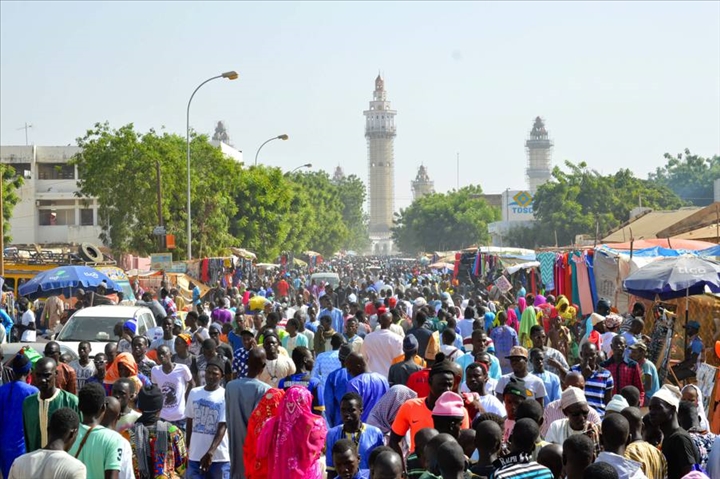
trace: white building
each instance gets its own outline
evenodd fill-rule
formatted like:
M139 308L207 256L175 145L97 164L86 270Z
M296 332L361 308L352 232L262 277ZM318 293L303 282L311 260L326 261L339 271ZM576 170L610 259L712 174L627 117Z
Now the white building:
M68 164L69 160L81 150L74 146L0 146L0 162L13 166L17 174L24 177L24 184L17 193L20 200L15 207L10 221L10 234L13 244L76 244L86 242L101 244L99 237L101 229L98 225L97 200L76 198L78 173L76 167Z
M76 197L78 175L76 167L68 164L74 155L80 152L80 148L76 146L0 146L0 163L14 166L17 175L24 176L24 184L17 193L20 199L14 210L10 222L10 234L13 244L78 244L86 242L101 245L100 235L101 231L98 220L98 205L96 200ZM243 158L242 152L234 148L223 141L211 140L211 144L219 148L227 156L242 164Z

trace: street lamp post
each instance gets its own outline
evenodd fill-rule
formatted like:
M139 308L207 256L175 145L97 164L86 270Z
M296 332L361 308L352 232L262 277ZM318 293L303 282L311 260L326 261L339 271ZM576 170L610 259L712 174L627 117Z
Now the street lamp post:
M289 136L286 134L282 134L267 140L263 143L261 144L256 153L255 158L254 165L257 166L257 162L259 153L262 148L268 143L274 140L281 140L285 141L289 139Z
M290 171L290 175L291 174L303 168L312 168L312 164L311 163L307 163L299 166Z
M220 78L225 78L233 81L239 77L238 73L234 71L229 71L210 78L201 83L193 92L188 102L187 109L187 125L186 132L187 154L187 243L187 259L192 260L192 248L191 244L192 240L191 224L192 220L191 213L191 166L190 143L190 107L194 96L201 87L211 81Z

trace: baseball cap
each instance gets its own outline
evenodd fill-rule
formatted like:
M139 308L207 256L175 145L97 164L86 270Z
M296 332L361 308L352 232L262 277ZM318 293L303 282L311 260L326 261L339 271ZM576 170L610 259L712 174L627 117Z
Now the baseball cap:
M505 386L503 390L503 395L509 394L525 398L532 396L532 392L528 390L524 381L515 377L511 377L508 382Z
M128 329L129 330L133 333L137 333L137 322L133 320L127 320L123 325L123 327Z
M597 313L592 313L590 317L591 319L592 325L594 326L601 322L605 321L605 316L603 316Z
M683 327L686 329L695 329L699 330L700 328L700 323L696 321L692 320L693 321L688 321L686 325Z
M526 359L528 359L528 353L527 349L521 346L513 346L510 351L508 355L507 354L506 359L509 359L515 357L520 357Z
M641 349L646 352L648 351L648 347L647 346L644 342L640 341L638 341L630 346L629 349L633 350L637 350Z

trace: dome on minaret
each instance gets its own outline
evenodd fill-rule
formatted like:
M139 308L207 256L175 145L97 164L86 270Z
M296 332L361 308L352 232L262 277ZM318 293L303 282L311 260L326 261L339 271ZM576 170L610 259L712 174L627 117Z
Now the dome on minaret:
M344 171L343 171L342 167L338 165L335 170L332 179L332 181L337 183L338 182L342 181L345 177Z
M411 186L413 195L413 201L435 192L434 187L434 182L430 178L427 169L423 164L419 168L415 179L411 182Z
M375 89L378 90L384 90L384 80L381 75L380 73L379 73L375 80Z

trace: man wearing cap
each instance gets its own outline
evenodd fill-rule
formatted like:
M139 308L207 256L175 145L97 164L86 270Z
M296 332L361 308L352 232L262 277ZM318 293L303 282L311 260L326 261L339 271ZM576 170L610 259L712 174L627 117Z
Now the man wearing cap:
M419 342L413 334L408 334L403 340L403 347L404 357L402 361L391 366L389 371L388 378L389 385L392 386L397 384L406 385L409 377L415 372L419 371L424 368L415 362L415 358L418 352Z
M118 342L117 347L117 353L119 354L125 352L132 352L132 341L135 336L137 329L137 321L133 320L128 320L123 323L122 328L122 335Z
M544 404L544 399L547 394L544 383L540 378L529 373L528 368L528 350L521 346L514 346L506 357L511 363L512 373L503 375L498 381L496 392L500 400L504 399L497 391L504 391L505 386L511 378L516 378L522 380L527 388L531 393L531 397L538 401L542 407Z
M702 341L699 336L700 324L696 321L688 321L685 327L688 336L687 341L688 346L685 351L685 359L681 362L672 368L672 373L668 379L674 384L685 379L696 376L697 365L704 360L703 356L704 346Z
M663 434L662 451L667 461L668 467L668 474L667 479L679 479L692 471L696 465L701 463L700 454L689 434L679 426L677 414L681 396L677 386L671 385L664 385L650 398L649 413L651 424L660 428Z
M637 388L640 392L640 404L644 403L645 391L641 377L642 376L640 366L634 361L626 358L625 352L626 348L626 341L624 335L618 335L613 338L611 345L613 352L613 356L600 364L601 366L609 371L613 378L614 388L612 393L617 394L626 386L631 385Z
M219 357L208 361L205 373L205 386L192 389L188 397L185 413L187 421L186 441L188 452L188 472L190 478L209 477L228 477L230 472L230 454L226 418L226 409L225 390L221 385L225 369L225 365Z
M640 404L646 407L649 403L649 400L660 387L658 375L656 367L652 362L646 360L646 355L648 350L647 346L644 342L640 341L630 346L630 356L631 360L636 361L641 368L642 376L642 381L645 391L645 402Z
M551 424L545 439L549 442L562 445L565 440L572 435L579 434L584 434L592 439L597 453L599 452L600 442L600 431L598 425L594 424L588 420L589 412L590 408L585 397L584 393L581 389L573 387L569 387L562 392L561 403L561 408L566 417L565 419L556 420Z
M601 335L601 349L606 358L610 358L612 355L611 341L618 334L617 332L623 319L620 315L612 313L605 318L604 325L604 331Z
M504 425L503 441L507 442L511 434L515 424L515 416L518 406L527 399L532 397L532 393L527 387L524 381L520 379L513 377L507 381L502 391L501 399L507 414Z
M566 417L562 410L561 398L548 404L544 407L543 422L541 426L541 436L545 438L552 422ZM569 387L575 387L581 390L585 390L585 379L581 373L575 371L571 371L566 376L561 386L563 391ZM588 420L593 423L598 425L602 422L599 415L592 406L589 411Z
M26 382L32 367L30 360L20 351L11 362L15 380L0 386L0 404L2 404L3 412L0 416L0 457L0 469L3 478L8 476L13 460L26 452L24 437L23 418L22 414L12 414L11 411L21 411L24 399L39 392L37 387L30 385Z
M432 411L432 415L434 427L439 433L446 433L451 435L457 440L459 436L461 427L463 420L466 415L463 398L453 391L447 391L438 398Z

